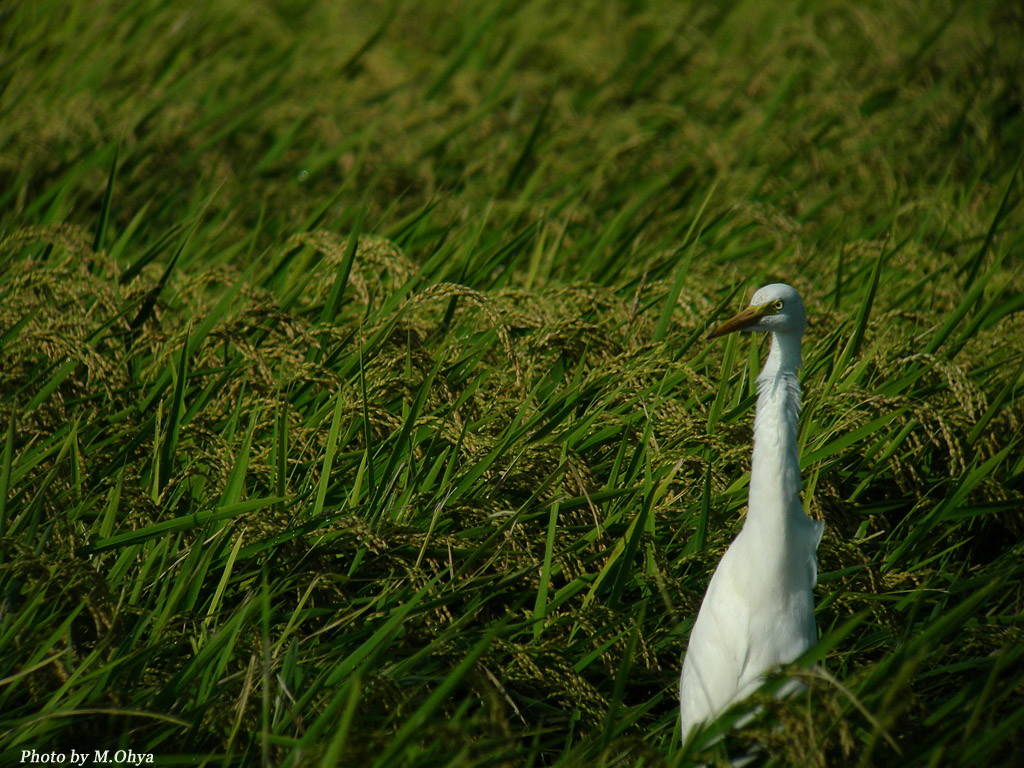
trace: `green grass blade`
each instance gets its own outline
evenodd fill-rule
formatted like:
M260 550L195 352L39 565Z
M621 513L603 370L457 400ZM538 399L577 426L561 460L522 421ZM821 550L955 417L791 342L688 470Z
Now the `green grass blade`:
M103 251L109 219L117 167L120 144L115 146L110 168L106 187L93 243L93 251L97 253Z

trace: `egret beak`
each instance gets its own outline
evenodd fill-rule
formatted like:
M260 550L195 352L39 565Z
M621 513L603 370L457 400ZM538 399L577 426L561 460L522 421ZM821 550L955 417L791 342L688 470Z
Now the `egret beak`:
M720 325L707 335L706 339L710 340L734 332L747 330L770 312L771 303L767 303L762 305L750 306Z

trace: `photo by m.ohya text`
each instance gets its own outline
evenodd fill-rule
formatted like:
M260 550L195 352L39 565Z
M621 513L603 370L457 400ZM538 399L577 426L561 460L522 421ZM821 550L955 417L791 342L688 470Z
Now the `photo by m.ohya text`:
M146 764L154 764L154 753L136 752L130 749L106 750L97 749L89 750L78 750L73 748L69 750L59 750L41 751L34 749L21 749L19 764L28 765L94 766L115 765L139 766Z

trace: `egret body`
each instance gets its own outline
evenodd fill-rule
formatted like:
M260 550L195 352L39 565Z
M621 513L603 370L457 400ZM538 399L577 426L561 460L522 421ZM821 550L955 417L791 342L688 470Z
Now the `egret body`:
M817 641L812 589L817 577L816 553L824 523L809 519L802 508L797 438L797 423L801 392L797 376L807 315L797 290L785 284L772 284L757 290L749 307L714 330L708 339L739 331L761 331L771 333L770 351L759 377L747 515L742 529L723 556L709 584L689 640L680 681L681 726L684 743L694 727L713 718L757 689L770 667L791 662Z

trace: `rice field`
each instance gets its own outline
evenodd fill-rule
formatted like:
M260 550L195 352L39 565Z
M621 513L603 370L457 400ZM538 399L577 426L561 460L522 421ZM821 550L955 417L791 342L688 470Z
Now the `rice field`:
M1015 766L1024 752L1024 178L1024 16L1012 3L752 2L392 2L124 0L106 3L0 3L0 760L5 764L430 767L671 767L723 764L755 747L755 766ZM756 286L782 280L798 287L808 308L800 434L805 509L826 523L815 595L821 641L798 669L807 692L778 702L767 688L723 720L760 708L752 724L684 749L679 740L677 679L690 628L715 565L742 524L746 501L756 376L767 346L754 336L704 342L709 325L745 303Z

